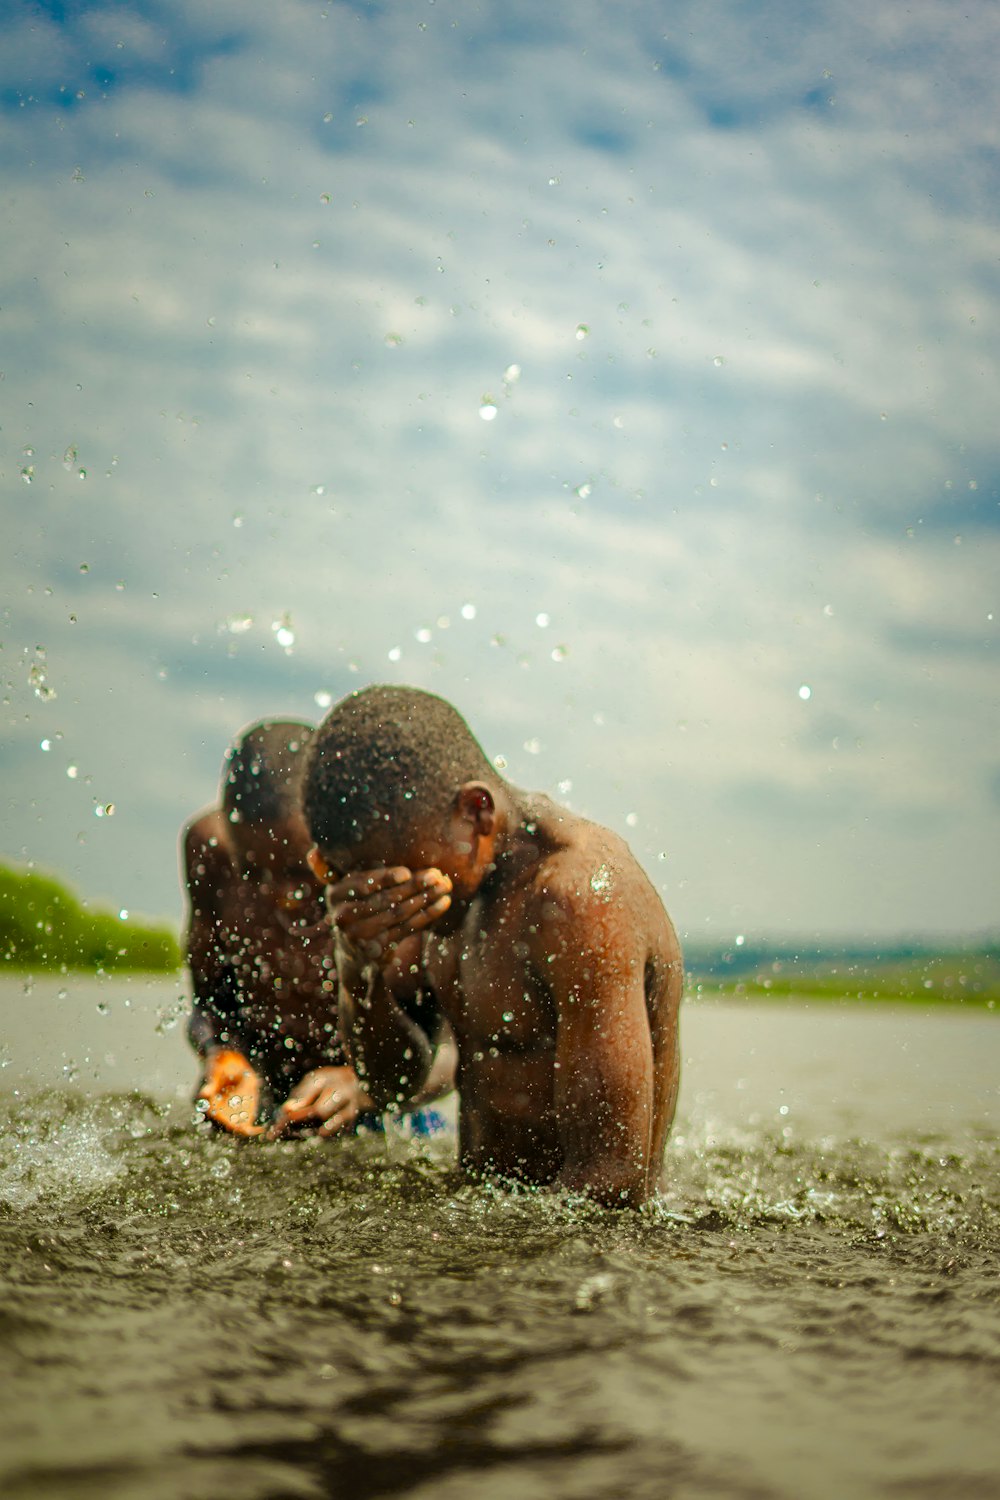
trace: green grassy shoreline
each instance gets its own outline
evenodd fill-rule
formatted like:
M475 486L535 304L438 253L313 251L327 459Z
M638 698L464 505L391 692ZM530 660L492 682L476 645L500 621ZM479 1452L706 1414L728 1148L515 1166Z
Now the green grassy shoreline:
M162 973L178 970L182 957L176 934L168 927L134 919L126 912L115 913L80 902L59 880L29 869L0 865L0 972L129 972Z
M825 985L818 981L778 987L752 981L729 984L690 983L685 990L685 1003L743 1002L800 1003L857 1007L906 1007L910 1009L991 1012L1000 1013L1000 986L976 992L947 993L928 991L916 987L848 989L842 986Z

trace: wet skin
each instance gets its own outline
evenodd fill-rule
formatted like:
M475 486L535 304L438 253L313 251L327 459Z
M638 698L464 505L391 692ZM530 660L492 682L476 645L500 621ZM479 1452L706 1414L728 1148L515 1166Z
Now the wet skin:
M459 789L452 816L403 847L384 833L360 850L313 851L312 866L330 884L327 895L336 933L342 1021L360 1071L375 1098L390 1099L419 1085L427 1059L393 1000L406 985L431 988L455 1032L459 1052L460 1150L464 1170L583 1190L611 1206L638 1205L655 1189L678 1086L677 1015L683 979L678 941L660 900L622 840L540 797L497 796L477 782Z
M371 1102L361 1088L336 1036L336 986L330 930L320 888L307 863L309 840L301 817L255 828L231 824L220 809L201 815L186 830L183 842L184 873L190 906L186 953L196 996L190 1036L204 1058L204 1076L198 1096L211 1123L236 1135L251 1136L266 1132L256 1121L262 1101L269 1092L283 1100L267 1133L274 1136L295 1125L329 1136L349 1126Z

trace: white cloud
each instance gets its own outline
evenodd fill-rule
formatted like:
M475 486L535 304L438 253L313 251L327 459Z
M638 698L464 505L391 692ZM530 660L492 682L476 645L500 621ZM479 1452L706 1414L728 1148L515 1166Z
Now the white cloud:
M904 38L862 8L752 27L738 6L691 7L657 34L645 7L622 6L615 28L595 4L544 17L516 4L499 17L448 4L373 14L289 5L90 8L78 33L41 24L21 36L38 103L8 109L4 479L15 524L3 660L11 689L12 845L129 905L171 909L175 825L212 795L222 751L236 727L263 714L317 715L313 694L376 679L409 680L452 696L518 781L573 785L571 801L624 829L659 878L662 845L682 926L725 922L736 905L765 930L985 926L996 860L977 830L997 827L990 613L996 610L996 239L981 178L993 137L984 31L919 6ZM44 643L56 702L33 699L26 664ZM288 656L270 624L289 610L298 636ZM56 108L59 86L83 77L86 100ZM888 881L886 871L918 861L927 878ZM65 736L57 755L37 742L57 721ZM218 629L236 614L254 618L242 635ZM94 797L121 810L90 824ZM95 779L65 778L70 755ZM969 877L953 872L965 838Z

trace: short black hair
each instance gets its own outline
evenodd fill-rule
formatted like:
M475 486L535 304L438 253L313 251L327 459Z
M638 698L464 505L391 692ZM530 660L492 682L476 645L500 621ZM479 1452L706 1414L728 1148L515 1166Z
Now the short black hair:
M351 694L333 707L311 740L303 784L303 809L311 835L321 850L361 845L378 826L388 823L403 837L447 815L459 785L475 779L496 787L502 783L462 716L451 704L431 693L403 686L373 685Z
M222 807L232 821L253 825L277 822L301 810L301 782L305 762L304 753L314 731L312 725L297 721L264 721L251 726L242 733L227 752L222 771Z

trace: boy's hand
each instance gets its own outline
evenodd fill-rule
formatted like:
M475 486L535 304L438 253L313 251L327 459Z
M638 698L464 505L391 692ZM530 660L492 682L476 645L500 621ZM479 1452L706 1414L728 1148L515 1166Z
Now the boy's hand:
M205 1117L214 1125L238 1136L251 1137L262 1133L263 1128L255 1123L260 1101L260 1080L246 1057L235 1049L219 1049L209 1054L206 1063L206 1074L197 1098L207 1102Z
M271 1140L280 1136L293 1124L318 1123L317 1135L328 1138L350 1127L361 1111L372 1107L372 1102L362 1088L353 1069L345 1066L330 1066L311 1071L298 1083L277 1113L268 1133Z
M434 868L412 872L402 866L354 873L327 889L327 902L339 948L345 951L345 956L361 964L374 962L382 966L391 955L392 951L404 938L429 926L450 907L452 884L450 878Z

